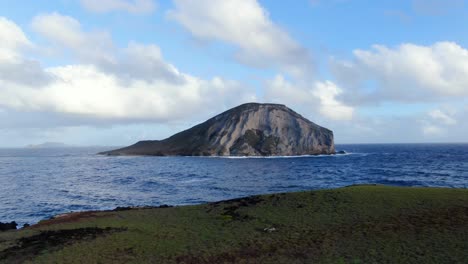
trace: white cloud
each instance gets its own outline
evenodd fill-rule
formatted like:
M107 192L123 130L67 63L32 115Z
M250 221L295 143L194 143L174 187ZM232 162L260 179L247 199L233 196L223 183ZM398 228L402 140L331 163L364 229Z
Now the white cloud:
M57 46L75 54L82 63L47 68L37 67L49 77L49 81L41 86L4 77L3 70L0 66L0 107L17 111L50 112L84 117L90 119L105 119L130 121L152 120L165 122L192 117L198 113L224 110L228 106L233 106L246 100L255 100L255 96L237 82L216 77L206 80L181 72L174 66L164 61L161 50L155 45L145 45L132 42L124 49L110 48L106 56L111 60L93 59L94 52L98 53L103 50L101 40L107 40L106 46L113 47L110 35L104 32L97 35L83 31L79 22L75 19L57 14L39 16L34 19L32 25L37 32ZM17 31L19 37L25 35L13 22L4 27L6 32ZM16 56L24 61L24 55L18 51ZM29 43L25 36L21 43Z
M0 62L10 61L9 62L17 60L19 50L32 45L31 43L25 35L23 31L13 22L3 17L0 17Z
M0 80L29 84L34 84L38 86L42 85L48 81L48 75L43 71L39 62L33 59L23 58L21 54L25 51L33 50L35 47L26 36L20 27L19 27L13 22L0 16Z
M132 41L123 51L119 62L106 65L102 65L107 71L114 72L122 78L126 78L130 79L135 78L149 81L161 79L174 83L182 83L185 81L183 76L175 66L165 61L162 53L159 47L153 44L149 45L142 45Z
M370 101L417 101L438 100L442 97L451 98L468 97L468 50L452 42L439 42L429 46L423 46L412 44L403 44L395 48L378 45L373 46L372 50L354 50L354 61L332 61L332 70L340 83L352 86L356 89L360 89L369 81L375 81L376 85L371 92L367 91L366 95Z
M288 104L307 104L311 97L309 90L300 88L287 80L281 75L277 75L274 79L267 81L265 88L265 99L268 101L272 101L278 103L284 102Z
M434 120L441 122L446 125L455 125L457 124L457 120L449 114L447 113L445 113L438 109L437 109L430 112L429 111L429 116Z
M429 117L422 120L422 130L424 135L429 137L442 136L450 135L451 129L448 129L449 126L453 128L455 126L459 123L456 118L456 112L454 109L448 110L435 109L428 112L426 117Z
M195 37L201 39L223 41L234 45L240 49L236 56L239 62L256 67L266 68L274 66L296 76L302 76L311 71L311 60L308 51L298 43L284 30L270 20L269 15L256 0L226 0L222 1L202 0L175 0L175 9L168 12L168 17L178 22Z
M216 78L206 81L184 74L185 82L181 85L177 85L160 80L149 83L142 80L135 79L129 85L123 86L117 77L103 72L93 66L87 65L68 66L51 68L46 70L54 77L55 81L43 88L37 89L33 87L17 86L11 86L4 88L0 96L0 104L6 107L28 111L47 111L81 115L85 115L95 118L156 120L165 121L183 118L185 114L193 112L202 107L215 107L217 103L225 103L230 98L234 99L241 89L237 83Z
M354 108L346 105L338 100L337 97L342 94L342 90L337 85L329 81L324 82L317 82L313 91L312 90L312 94L316 97L320 99L320 113L326 116L331 119L336 120L351 120L354 112Z
M104 13L116 11L123 11L128 12L134 14L148 14L153 12L156 8L156 3L152 0L98 0L100 1L92 0L80 0L83 7L92 12L100 13Z
M71 17L62 15L57 13L52 13L48 14L44 14L34 17L31 24L33 30L48 40L54 45L56 49L67 49L73 51L74 54L80 61L96 63L111 63L115 61L113 54L114 50L111 37L109 33L104 31L99 31L87 32L83 31L82 27L79 21Z
M342 91L337 85L330 81L320 82L315 82L312 86L303 84L294 84L288 81L283 76L279 75L267 83L265 96L267 101L270 101L290 104L288 105L301 106L316 111L326 118L333 120L350 120L353 118L354 108L343 103L337 98L341 95Z
M123 80L135 78L150 81L161 78L170 81L179 83L184 81L177 69L172 65L164 61L162 53L159 47L155 45L144 45L134 42L130 42L127 48L120 50L115 47L109 33L102 31L85 32L78 21L72 17L60 15L56 13L39 15L33 19L32 26L34 30L48 40L55 46L55 50L60 50L64 51L63 53L70 54L82 63L96 65L103 71L117 75Z
M435 125L429 124L427 124L423 126L423 134L427 136L439 136L443 134L444 134L444 130L441 128Z

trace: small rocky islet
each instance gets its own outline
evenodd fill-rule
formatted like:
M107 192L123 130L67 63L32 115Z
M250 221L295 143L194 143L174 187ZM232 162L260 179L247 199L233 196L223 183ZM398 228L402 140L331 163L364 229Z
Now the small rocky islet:
M131 146L115 150L99 153L105 155L141 155L164 156L288 156L305 155L336 154L335 149L333 132L310 121L284 105L276 104L247 103L228 110L202 123L163 140L155 140L141 141Z

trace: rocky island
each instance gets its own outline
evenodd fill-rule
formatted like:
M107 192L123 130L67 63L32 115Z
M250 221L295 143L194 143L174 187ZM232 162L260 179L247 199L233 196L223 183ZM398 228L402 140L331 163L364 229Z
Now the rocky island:
M310 121L284 105L276 104L247 103L239 106L222 113L202 123L163 140L141 141L131 146L115 150L99 153L105 155L141 155L164 156L282 156L305 155L335 154L333 132Z

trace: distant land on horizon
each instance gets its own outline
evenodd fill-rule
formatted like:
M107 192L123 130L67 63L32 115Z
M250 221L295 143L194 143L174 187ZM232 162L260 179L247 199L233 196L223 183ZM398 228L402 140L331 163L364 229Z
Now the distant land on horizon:
M87 146L77 145L70 145L65 143L59 142L43 142L45 143L35 144L30 144L26 146L25 146L21 148L34 149L52 149L57 148L55 149L62 148L102 148L119 147L117 146L109 146L91 145Z
M33 149L42 148L60 148L73 147L64 143L58 142L43 142L45 143L35 144L31 144L26 146L25 148L35 148Z

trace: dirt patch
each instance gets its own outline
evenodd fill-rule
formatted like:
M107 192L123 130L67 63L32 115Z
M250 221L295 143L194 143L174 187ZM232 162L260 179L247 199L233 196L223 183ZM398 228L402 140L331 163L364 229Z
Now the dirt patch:
M106 229L98 228L82 228L78 229L53 231L45 231L33 236L19 239L16 246L8 248L0 253L0 261L11 262L8 260L14 260L13 263L21 263L37 255L44 250L50 251L54 251L79 241L88 240L92 240L98 237L114 232L119 232L124 231L127 229L105 228Z
M214 203L211 203L208 210L205 212L211 212L214 207L223 206L223 212L220 214L225 217L229 217L229 219L239 221L245 221L254 219L253 217L248 215L239 213L237 210L242 207L247 207L256 205L264 201L260 196L251 196L253 197L248 197L228 200Z
M255 205L264 201L264 200L262 197L258 196L250 196L252 197L247 197L234 199L228 200L212 203L210 204L216 206L224 204L238 204L238 206L242 206L245 207L253 205Z
M228 216L231 220L240 221L245 221L252 220L255 218L251 216L246 214L242 214L236 211L241 207L237 206L229 206L224 208L224 212L220 215L224 216Z
M73 223L82 220L91 218L95 218L108 217L113 215L113 212L127 211L136 210L161 209L174 208L170 205L162 204L164 205L156 206L132 207L118 207L112 210L96 211L77 212L61 214L54 217L48 220L44 220L30 227L33 228L38 228L52 225L68 223ZM101 214L105 212L107 214Z
M109 215L103 216L105 215L100 215L99 216L98 211L91 211L87 212L79 212L63 214L55 216L51 219L42 221L37 224L34 225L30 228L38 228L46 226L75 222L76 222L80 220L91 218L106 217Z

